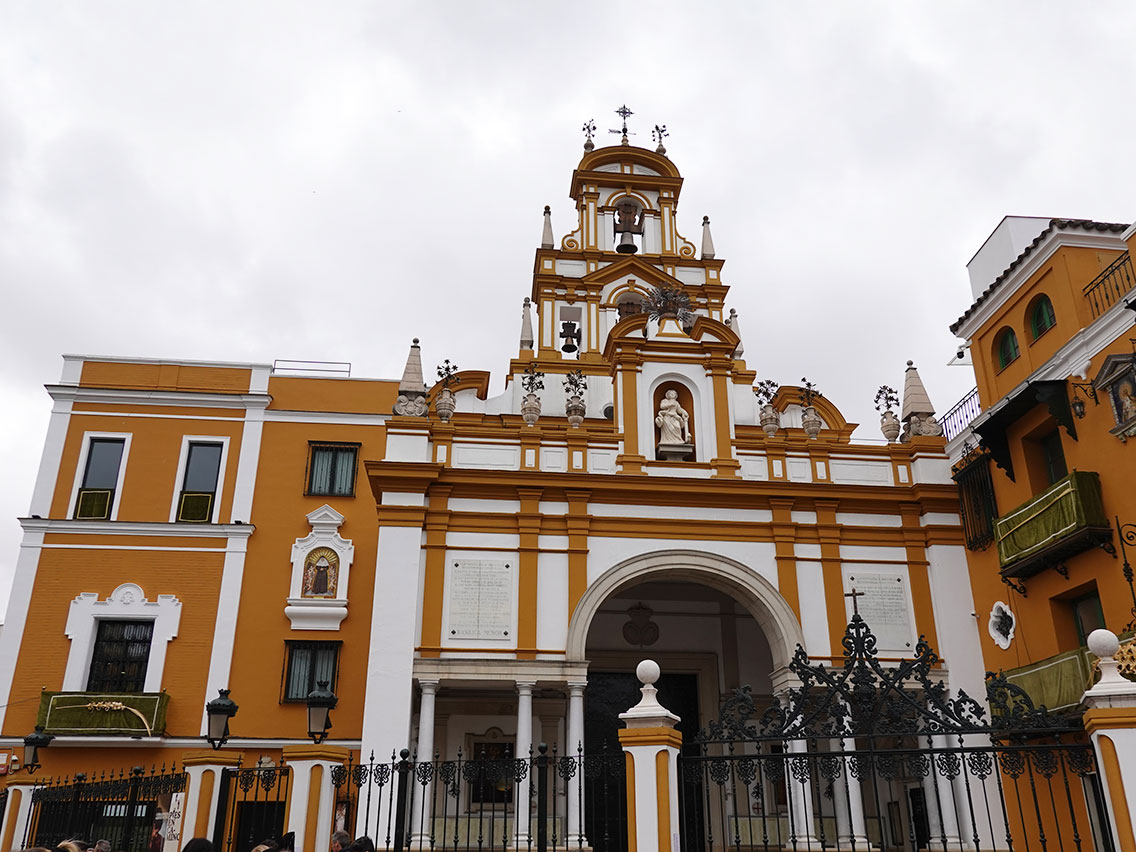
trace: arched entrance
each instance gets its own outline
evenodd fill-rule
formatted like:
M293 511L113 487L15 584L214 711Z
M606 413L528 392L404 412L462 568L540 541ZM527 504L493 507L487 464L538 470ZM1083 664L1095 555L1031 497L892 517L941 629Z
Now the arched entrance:
M788 663L802 636L795 614L771 583L751 568L728 558L699 551L669 550L643 554L621 562L593 581L576 608L568 630L568 661L588 661L588 678L584 706L584 750L589 755L619 755L619 714L637 702L639 684L633 673L638 662L647 657L658 661L664 673L657 684L661 703L681 718L678 727L690 749L699 727L717 716L720 699L738 686L749 683L764 702L790 685ZM586 786L586 830L589 837L625 838L623 786L598 779ZM692 788L690 807L683 807L683 834L701 837L701 794ZM611 848L622 848L620 839Z

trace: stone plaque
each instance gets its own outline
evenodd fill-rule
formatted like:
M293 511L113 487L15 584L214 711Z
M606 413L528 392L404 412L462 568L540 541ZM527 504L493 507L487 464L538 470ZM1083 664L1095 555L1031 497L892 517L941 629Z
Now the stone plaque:
M512 618L512 597L511 562L476 560L458 560L451 563L449 582L449 636L456 639L509 640Z
M849 592L853 589L860 594L856 598L856 605L861 616L876 637L879 648L897 652L914 652L914 633L911 618L908 584L903 576L897 573L885 573L856 571L847 575L846 585ZM851 598L848 598L849 618L852 611Z

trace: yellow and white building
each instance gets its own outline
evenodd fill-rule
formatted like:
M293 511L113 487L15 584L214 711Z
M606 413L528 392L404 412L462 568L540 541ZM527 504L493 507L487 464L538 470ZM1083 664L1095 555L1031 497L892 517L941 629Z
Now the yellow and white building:
M175 762L191 767L183 837L210 832L224 808L213 773L240 758L295 766L286 820L302 849L319 848L334 820L328 768L405 746L446 757L497 741L522 754L536 741L589 750L615 740L616 714L635 701L634 666L647 655L661 664L660 697L689 733L716 716L721 696L745 683L766 703L791 685L787 665L798 644L815 660L838 659L854 586L886 659L910 655L920 635L939 651L950 686L981 696L984 671L954 484L942 438L915 435L902 442L855 442L832 390L806 410L803 388L780 387L765 427L722 267L704 221L700 247L680 233L677 212L683 179L666 154L624 144L586 151L572 174L573 227L557 241L549 213L503 394L491 397L489 371L460 371L449 418L439 415L440 387L424 388L420 348L413 344L402 381L286 375L267 364L200 363L143 358L65 356L61 379L47 388L53 408L0 647L0 699L4 740L14 746L39 723L55 738L41 753L41 776ZM304 698L321 680L339 697L328 739L315 748L307 738ZM28 773L9 771L3 849L19 847L29 811ZM207 750L205 704L226 688L240 706L224 749ZM661 411L670 391L687 418L689 448L661 453ZM642 304L660 289L684 294L693 314L652 316ZM576 370L586 381L582 422L571 425L561 382ZM98 695L139 711L84 709ZM543 377L537 416L522 381ZM814 412L821 419L815 439L803 428ZM923 393L912 369L909 391Z

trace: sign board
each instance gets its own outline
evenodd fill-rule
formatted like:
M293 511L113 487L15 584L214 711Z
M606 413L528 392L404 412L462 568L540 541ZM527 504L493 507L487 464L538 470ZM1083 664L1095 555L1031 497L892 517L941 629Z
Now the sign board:
M512 605L513 595L512 562L462 559L451 562L448 580L449 596L449 636L454 639L509 640L512 627Z
M182 835L184 816L185 792L176 792L171 795L170 804L162 830L164 837L162 852L178 852L182 844Z

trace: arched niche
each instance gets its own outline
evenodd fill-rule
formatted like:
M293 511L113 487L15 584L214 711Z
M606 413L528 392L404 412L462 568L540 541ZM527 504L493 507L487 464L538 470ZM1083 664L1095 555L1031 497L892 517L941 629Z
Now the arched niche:
M651 423L653 431L653 438L652 447L656 448L660 441L661 428L655 423L662 402L668 390L676 390L678 402L687 413L690 436L689 442L693 445L694 449L686 461L697 461L699 457L697 438L697 402L693 392L687 384L675 378L666 377L659 381L652 390Z

